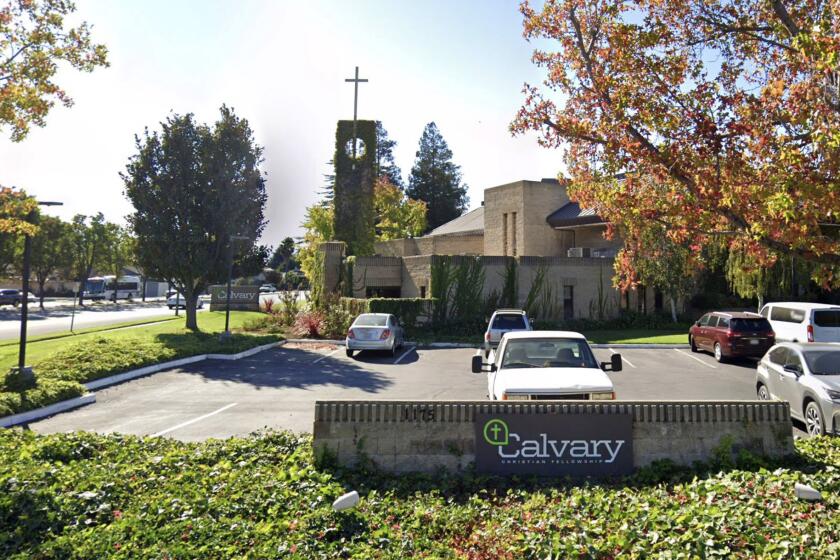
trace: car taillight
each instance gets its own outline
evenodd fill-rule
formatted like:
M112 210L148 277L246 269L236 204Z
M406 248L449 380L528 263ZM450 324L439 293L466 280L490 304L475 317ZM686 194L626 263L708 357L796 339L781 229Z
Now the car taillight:
M484 338L486 342L489 342L491 337L489 330L487 333L486 331Z
M808 342L814 342L814 336L813 325L808 324L807 329L807 336Z
M391 334L391 331L388 329L384 329L380 337L380 340L384 340L388 338Z
M736 333L731 330L727 330L726 335L728 339L731 339L735 337L736 335Z
M347 334L347 338L354 339L355 337L355 335L352 329L350 329Z

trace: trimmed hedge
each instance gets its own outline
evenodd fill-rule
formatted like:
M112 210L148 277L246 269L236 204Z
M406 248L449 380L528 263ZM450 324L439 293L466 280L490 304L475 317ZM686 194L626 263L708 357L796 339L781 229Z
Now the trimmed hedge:
M431 316L433 307L436 300L432 298L371 298L367 299L349 298L340 298L341 305L351 313L354 317L362 313L387 313L395 315L403 325L410 328L417 326L419 319L428 320Z
M743 455L739 465L724 463L689 469L662 462L621 481L573 484L555 479L485 478L467 472L460 476L393 476L373 471L324 470L314 465L310 437L270 431L245 438L184 443L169 439L83 433L38 436L21 430L0 430L0 557L12 560L59 558L285 558L306 560L316 558L455 558L490 559L551 558L840 558L840 438L814 438L795 442L800 456L777 463ZM337 514L331 507L332 500L353 488L362 498L357 508ZM809 503L794 498L794 483L807 483L822 491L824 502Z

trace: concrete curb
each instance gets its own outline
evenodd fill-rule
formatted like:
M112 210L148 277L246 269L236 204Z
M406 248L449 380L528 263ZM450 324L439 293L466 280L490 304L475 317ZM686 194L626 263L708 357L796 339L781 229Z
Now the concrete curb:
M691 349L688 343L680 343L678 344L589 344L593 348L604 349L608 348L617 349Z
M140 377L150 375L168 369L190 364L209 359L233 361L252 356L265 350L283 345L286 341L282 340L280 341L255 347L236 354L202 354L162 363L152 365L84 383L84 386L89 390L96 390L117 384Z
M5 428L21 424L25 424L92 403L96 402L96 394L89 393L78 397L58 402L44 407L0 418L0 426Z

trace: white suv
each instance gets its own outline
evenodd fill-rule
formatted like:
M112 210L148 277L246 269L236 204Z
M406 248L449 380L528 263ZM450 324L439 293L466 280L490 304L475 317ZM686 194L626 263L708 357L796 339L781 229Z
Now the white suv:
M529 331L533 330L528 319L527 314L524 310L512 309L499 309L494 312L489 322L484 337L485 350L496 347L505 333L517 331Z

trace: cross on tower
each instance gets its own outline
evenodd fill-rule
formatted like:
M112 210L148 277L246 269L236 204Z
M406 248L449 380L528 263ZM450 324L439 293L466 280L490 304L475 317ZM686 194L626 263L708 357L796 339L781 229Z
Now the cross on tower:
M359 82L368 82L368 79L359 79L359 67L355 67L355 78L345 79L345 82L354 82L354 106L353 129L353 157L354 163L356 158L357 140L357 127L356 129L357 113L358 88Z

